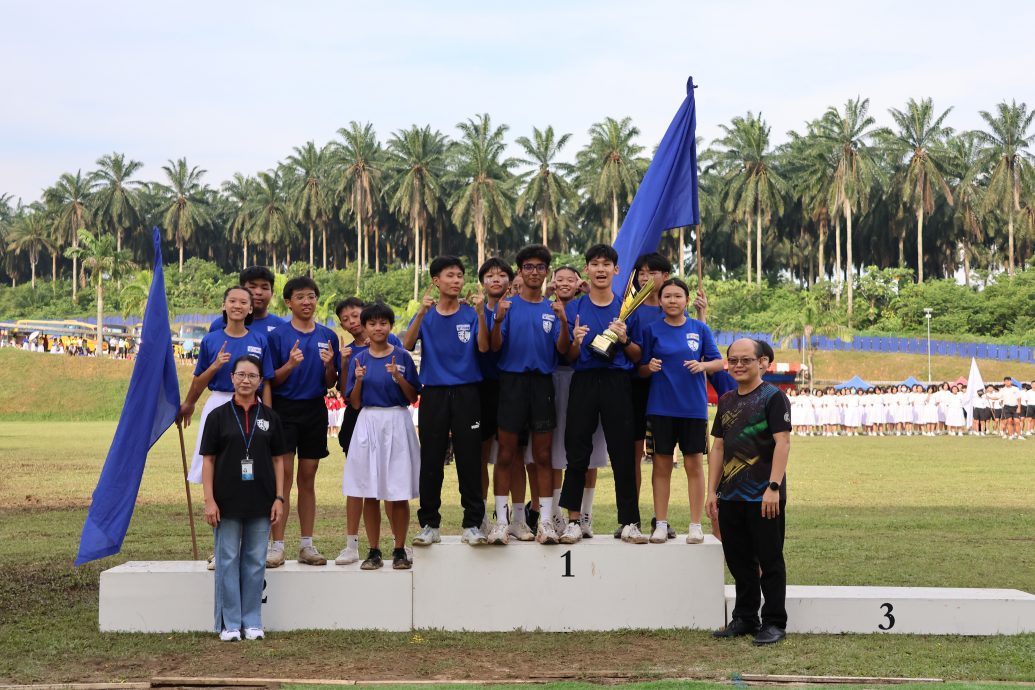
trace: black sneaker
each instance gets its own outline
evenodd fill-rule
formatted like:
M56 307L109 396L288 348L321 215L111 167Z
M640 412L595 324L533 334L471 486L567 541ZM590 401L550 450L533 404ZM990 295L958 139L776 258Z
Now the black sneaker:
M361 567L362 570L375 570L383 567L382 551L376 548L371 548L366 559L362 562Z
M624 525L619 524L613 534L614 539L621 539L621 537Z
M723 628L712 632L713 637L718 638L729 638L750 635L754 635L759 632L757 625L748 622L741 619L733 619Z
M526 522L533 534L537 532L538 525L540 518L540 512L533 509L530 501L527 501L525 507Z
M405 548L395 548L393 551L393 569L399 570L410 569L412 566L412 562L405 550Z
M786 631L775 625L769 624L761 627L761 628L754 637L753 644L757 646L769 645L778 642L786 637Z

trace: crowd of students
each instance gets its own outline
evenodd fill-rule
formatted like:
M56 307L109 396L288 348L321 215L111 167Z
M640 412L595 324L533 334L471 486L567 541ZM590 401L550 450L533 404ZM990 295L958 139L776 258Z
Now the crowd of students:
M96 340L75 335L51 335L44 333L30 337L0 328L0 348L16 348L24 351L75 356L95 356ZM103 343L103 350L109 357L119 359L129 359L134 356L138 344L133 338L122 336L112 336Z
M844 388L806 389L788 392L791 402L791 417L794 434L810 436L850 436L861 435L880 436L943 435L962 436L967 433L974 435L999 435L1010 440L1023 440L1035 432L1035 382L1018 384L1007 376L1000 386L988 385L970 396L966 385L943 382L936 385L890 386L877 386L870 389Z

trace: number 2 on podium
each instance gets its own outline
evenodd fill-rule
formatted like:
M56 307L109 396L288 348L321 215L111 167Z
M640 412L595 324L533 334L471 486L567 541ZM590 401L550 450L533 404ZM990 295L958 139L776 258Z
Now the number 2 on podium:
M571 567L571 551L570 550L562 554L561 558L565 561L564 572L563 577L574 577Z

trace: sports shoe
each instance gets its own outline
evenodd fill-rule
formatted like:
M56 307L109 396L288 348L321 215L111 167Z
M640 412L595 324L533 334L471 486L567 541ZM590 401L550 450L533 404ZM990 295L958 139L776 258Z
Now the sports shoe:
M538 543L542 544L553 545L558 543L558 535L552 520L541 520L539 524L535 539Z
M488 541L486 535L481 529L474 527L469 527L463 530L461 538L461 542L473 546L486 544Z
M397 548L393 550L393 569L398 570L412 569L412 561L407 553L405 548Z
M244 636L246 640L264 640L264 632L262 628L246 628L244 632Z
M666 543L668 540L667 528L662 524L658 524L649 537L649 542L657 544L662 543Z
M337 565L347 565L356 563L359 559L358 547L345 547L338 555L334 562Z
M225 642L232 641L241 641L241 635L239 630L222 630L219 634L220 640Z
M441 542L440 532L439 528L436 528L426 525L420 531L413 539L412 544L416 546L429 546L435 543Z
M507 529L509 535L514 537L520 541L526 542L535 540L535 534L530 527L525 521L511 522ZM543 521L537 520L537 524Z
M326 565L327 561L325 557L322 556L314 546L307 546L299 549L298 563L303 564L317 566Z
M525 523L528 529L530 535L538 528L538 524L541 517L540 512L533 509L530 501L527 501L525 507L525 513L526 519Z
M483 535L487 534L491 529L492 524L489 515L487 511L483 516L483 519L479 528Z
M580 525L577 521L569 521L564 531L560 536L559 541L563 544L575 544L582 540L582 529Z
M620 524L619 524L615 530L613 534L613 538L617 539L621 539L622 535L623 528L624 526Z
M487 537L487 542L492 545L505 545L509 542L508 525L497 523L491 529Z
M686 544L699 544L704 542L704 536L702 527L698 525L691 525L686 538Z
M268 548L267 552L266 563L266 568L276 568L282 566L285 561L284 553L283 549L275 549L271 543Z
M644 544L648 543L649 539L646 535L642 534L637 524L631 523L623 527L621 538L624 542L636 544Z
M583 538L594 538L592 515L587 513L588 514L582 514L579 520Z
M208 557L207 564L207 570L211 571L215 571L215 560L214 553Z
M670 523L668 527L667 534L667 539L671 540L676 538L677 534L674 528ZM652 516L651 522L651 526L652 532L656 530L657 524L657 520L656 516Z
M361 570L375 570L383 567L382 553L381 553L380 549L372 548L368 551L368 555L361 565Z

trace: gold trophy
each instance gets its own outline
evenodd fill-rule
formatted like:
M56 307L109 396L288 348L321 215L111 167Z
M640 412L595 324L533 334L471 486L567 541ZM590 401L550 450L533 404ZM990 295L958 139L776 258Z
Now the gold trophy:
M634 273L630 276L617 320L623 322L647 299L654 287L653 279L649 279L637 292L633 290L633 281ZM609 361L613 360L619 345L618 336L611 329L606 329L601 333L595 336L589 346L590 351L596 356Z

